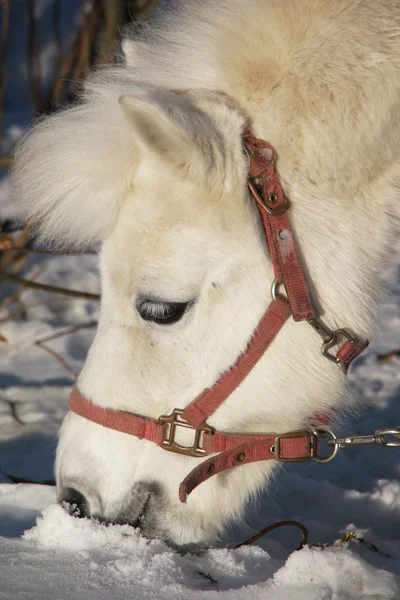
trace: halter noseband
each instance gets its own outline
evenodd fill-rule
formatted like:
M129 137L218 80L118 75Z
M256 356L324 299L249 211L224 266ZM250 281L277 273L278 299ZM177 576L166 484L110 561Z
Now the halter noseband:
M317 431L299 431L281 434L243 434L220 432L206 424L207 420L241 383L266 351L290 315L297 321L307 321L322 338L322 353L326 358L343 366L346 373L352 361L368 346L368 340L359 340L344 329L332 331L316 316L299 258L294 237L287 214L290 204L283 191L275 165L276 152L270 144L254 136L248 128L243 135L243 145L249 160L248 187L257 204L262 220L273 264L275 278L272 290L272 301L253 334L244 353L240 355L235 364L219 378L212 387L206 389L184 409L174 409L170 416L162 416L157 420L119 410L101 407L89 401L75 388L71 393L70 410L87 419L103 426L153 442L165 450L192 457L203 458L211 454L215 455L192 470L180 485L179 494L181 502L186 502L187 497L199 484L226 469L251 462L273 459L282 462L298 462L313 459L321 463L331 459L336 450L327 458L318 457L319 443ZM195 431L193 446L182 446L175 441L176 431L180 426ZM318 430L324 429L320 425L329 420L327 414L318 419ZM285 296L280 293L281 287L287 292Z

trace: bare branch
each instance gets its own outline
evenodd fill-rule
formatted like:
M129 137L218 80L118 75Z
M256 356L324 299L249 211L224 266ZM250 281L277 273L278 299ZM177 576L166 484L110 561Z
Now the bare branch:
M23 253L42 254L59 256L58 255L64 256L93 255L97 255L98 253L94 251L89 251L79 252L63 250L54 250L39 248L34 248L28 247L20 248L14 245L4 247L4 242L0 241L0 252L7 252L14 251L18 250L18 252Z
M26 425L26 424L19 416L17 410L17 406L18 402L11 400L7 399L3 399L8 405L10 409L11 415L16 422L21 425Z
M94 3L90 12L87 12L87 5L86 0L81 0L82 25L81 30L79 56L72 74L73 84L71 92L72 96L77 95L82 87L84 79L87 77L92 65L92 58L91 54L93 49L96 32L98 25L99 15L99 11L96 3Z
M6 254L0 253L0 268L1 270L5 269L20 259L24 249L29 240L29 233L25 230L19 231L19 233L13 245L15 248L14 250ZM0 231L0 239L3 238L6 246L10 240L9 235L12 238L11 234L4 234Z
M22 315L25 316L28 310L32 310L34 308L45 305L43 301L30 304L26 305L24 304L19 306L15 309L8 312L7 316L0 319L0 325L7 322L11 319L14 319ZM14 303L20 299L13 297ZM6 301L10 298L6 298L5 301Z
M77 378L77 374L68 362L59 354L54 350L45 344L45 343L37 341L39 342L35 342L35 345L42 349L50 354L59 361L62 365L72 377L74 380Z
M12 156L11 156L4 155L0 156L0 169L2 169L7 170L12 168L13 160ZM2 114L3 108L4 100L1 99L1 87L0 89L0 101L1 105L0 110L1 111L0 118L1 120L3 117L3 112ZM5 87L5 84L4 79L3 81L0 85ZM1 126L1 121L0 123L0 128ZM1 78L0 81L1 83Z
M10 9L9 0L3 0L1 12L2 17L0 55L0 143L2 139L4 112L5 96L7 81L7 64L8 42L10 26Z
M0 272L0 278L7 281L30 288L64 295L77 298L83 298L89 300L93 300L97 301L100 300L100 295L63 288L38 283L15 276L4 272Z
M56 482L52 480L51 481L47 480L41 481L35 481L27 479L14 476L10 474L6 473L0 468L0 473L9 479L10 479L11 482L15 483L36 484L51 486L55 486Z
M150 18L153 12L155 6L158 0L128 0L127 4L130 10L130 15L134 14L136 20L144 20Z
M70 334L75 333L83 329L91 328L97 326L97 321L94 320L74 326L73 326L64 331L51 334L35 342L35 345L41 348L49 353L60 362L72 377L75 379L77 378L77 374L68 362L58 353L47 345L47 342L51 341Z
M39 40L37 34L37 28L35 16L35 0L28 0L28 16L29 30L28 53L28 68L33 105L34 107L36 117L44 112L45 102L42 87L41 69L40 60L40 51Z
M98 323L95 319L78 325L73 326L61 332L58 332L47 336L37 341L36 343L41 343L51 341L70 334L75 333L80 330L89 328L96 327Z
M120 0L102 0L102 5L105 23L100 35L99 45L98 49L96 62L99 64L103 64L109 61L112 52L118 39L118 34L122 19L121 4Z
M60 0L53 0L53 12L52 14L54 38L56 49L57 68L57 72L59 72L61 67L62 55L62 46L61 23L61 9Z
M394 358L400 357L400 349L396 350L394 350L390 352L385 354L381 354L377 357L379 361L386 362L392 362L390 361Z
M81 27L79 28L75 35L74 39L69 48L67 55L61 61L57 77L50 92L51 103L54 108L58 105L65 94L74 70L76 64L79 59L80 40L82 33Z
M0 324L7 322L10 319L12 319L18 316L26 314L27 308L34 308L35 306L39 306L43 304L42 302L38 303L32 304L28 307L23 305L9 312L6 317L0 319ZM21 301L22 292L24 288L18 288L15 293L5 298L0 304L0 311L5 310L9 306ZM33 281L43 273L46 269L46 265L42 265L36 270L32 276Z

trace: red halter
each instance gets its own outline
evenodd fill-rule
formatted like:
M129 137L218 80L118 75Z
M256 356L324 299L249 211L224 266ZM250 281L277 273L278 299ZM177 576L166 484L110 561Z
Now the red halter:
M323 339L322 352L326 358L342 365L346 372L351 363L368 345L368 341L357 340L344 329L331 331L316 316L301 266L287 212L290 205L282 189L279 176L275 168L276 153L271 144L256 138L249 129L244 132L243 143L250 162L248 186L259 208L273 263L275 278L272 293L273 299L252 336L245 351L231 368L223 374L211 388L207 388L183 410L175 409L170 416L162 416L157 420L110 408L102 408L84 398L76 388L71 392L70 409L79 415L100 425L156 443L163 449L192 457L203 457L216 454L193 469L179 486L179 498L184 503L188 496L199 484L226 469L251 462L272 459L282 462L296 462L314 459L320 462L327 460L317 456L319 446L317 432L301 431L279 434L242 434L218 432L204 422L222 404L246 377L265 352L290 315L297 321L306 320ZM182 447L175 441L176 429L180 427L191 429L195 432L193 446ZM279 287L285 288L286 296L279 294ZM326 422L326 415L317 422Z

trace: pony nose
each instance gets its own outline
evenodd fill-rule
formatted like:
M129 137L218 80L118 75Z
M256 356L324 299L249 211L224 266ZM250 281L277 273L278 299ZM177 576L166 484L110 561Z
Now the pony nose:
M87 500L83 494L77 490L73 488L63 488L62 493L60 497L60 503L72 516L80 518L87 517L89 516L89 512Z
M121 508L112 520L113 523L122 524L128 523L134 527L138 527L143 531L148 523L149 514L152 514L160 502L162 495L162 488L158 483L152 482L137 482L131 489L125 498Z

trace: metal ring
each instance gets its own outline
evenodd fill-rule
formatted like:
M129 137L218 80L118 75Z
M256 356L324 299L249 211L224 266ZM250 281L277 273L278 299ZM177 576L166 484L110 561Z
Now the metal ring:
M339 345L341 338L348 341L355 343L356 339L352 336L344 329L338 329L331 332L331 338L325 341L322 346L321 351L323 355L331 361L339 364L340 360L336 354L332 354L328 351L332 348Z
M325 463L329 462L335 458L339 450L340 446L336 443L337 437L329 427L322 425L320 425L313 430L314 435L320 438L324 438L330 436L333 441L333 449L330 455L326 457L318 456L314 456L313 458L316 462L321 463Z
M279 289L282 285L286 294L286 289L283 283L280 283L278 279L276 278L275 278L272 284L271 289L271 294L273 301L274 299L275 301L278 296L286 297L286 295L279 293Z

